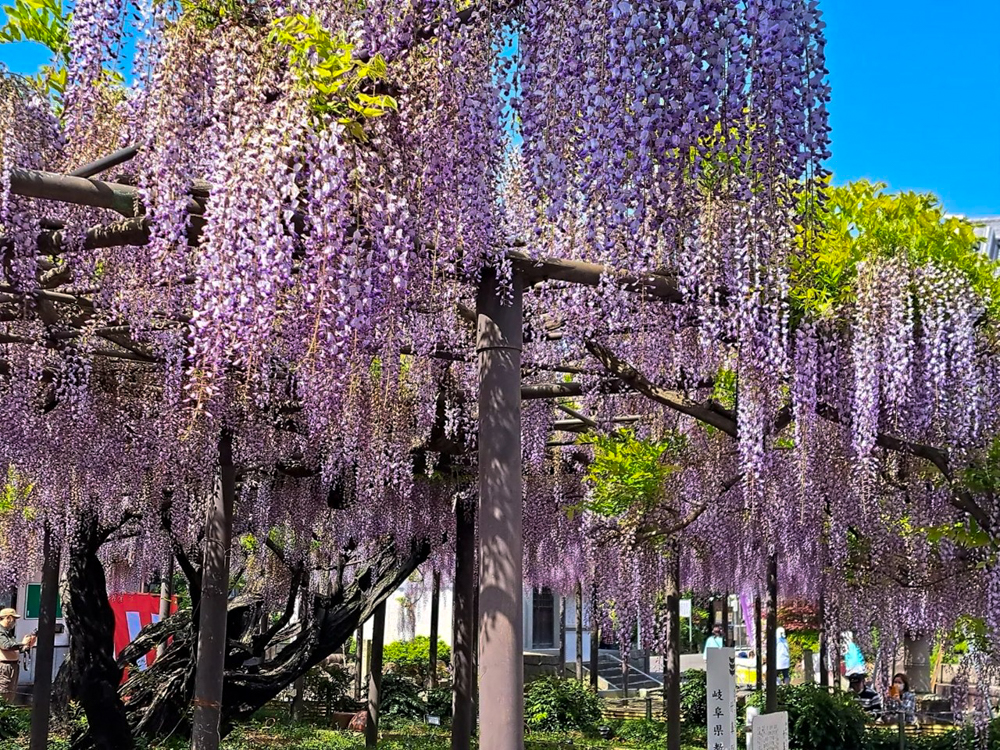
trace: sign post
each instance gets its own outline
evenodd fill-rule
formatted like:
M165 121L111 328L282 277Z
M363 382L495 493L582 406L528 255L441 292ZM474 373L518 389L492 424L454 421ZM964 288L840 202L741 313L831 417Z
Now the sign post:
M788 712L776 712L768 714L761 714L754 716L752 720L753 750L788 750L789 746L788 725Z
M689 643L693 643L693 627L692 604L692 599L682 599L678 601L679 607L679 617L689 619Z
M708 750L736 750L736 697L735 674L735 650L731 648L709 648L706 653L707 665L708 718Z

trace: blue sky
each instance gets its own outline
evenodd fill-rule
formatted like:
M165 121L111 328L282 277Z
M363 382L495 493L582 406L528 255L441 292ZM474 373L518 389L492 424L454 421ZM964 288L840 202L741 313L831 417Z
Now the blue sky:
M938 195L950 212L979 216L1000 214L1000 0L957 0L951 4L938 0L820 0L828 26L828 65L833 93L831 108L833 156L829 164L837 183L864 177L888 183L892 189L930 191ZM16 72L33 73L45 59L44 51L25 44L0 46L0 61Z
M889 183L891 188L936 192L950 212L972 215L1000 215L1000 0L820 0L828 26L828 64L832 89L831 116L833 157L829 164L837 182L865 177Z

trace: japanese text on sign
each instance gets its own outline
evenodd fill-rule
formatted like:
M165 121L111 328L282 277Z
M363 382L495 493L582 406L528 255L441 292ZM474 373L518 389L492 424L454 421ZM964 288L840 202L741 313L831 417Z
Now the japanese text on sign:
M732 648L714 648L707 650L706 656L708 703L708 750L736 750L736 724L735 653Z
M756 715L752 720L753 750L788 750L789 746L788 729L788 715L785 711L776 713Z

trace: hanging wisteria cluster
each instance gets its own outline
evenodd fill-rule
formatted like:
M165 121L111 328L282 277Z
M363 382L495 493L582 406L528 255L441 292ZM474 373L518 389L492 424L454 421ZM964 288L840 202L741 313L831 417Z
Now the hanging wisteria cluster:
M681 540L682 585L696 590L760 594L768 555L781 560L783 594L826 599L828 627L865 633L949 628L959 614L981 615L1000 634L1000 574L991 551L1000 512L986 486L999 428L989 401L999 382L990 312L998 302L975 277L899 237L882 248L875 232L833 301L801 293L818 288L821 268L805 280L823 237L828 126L823 24L816 2L803 0L574 0L516 0L468 8L448 0L383 0L361 4L139 3L135 60L119 60L128 10L114 0L87 0L74 10L69 73L61 118L23 83L5 77L0 88L0 221L6 285L0 295L2 456L21 512L0 515L0 549L20 538L37 558L42 523L64 533L83 512L111 523L129 513L152 520L109 552L145 576L167 556L168 537L193 543L211 489L219 431L233 431L241 485L236 533L262 535L277 527L300 553L319 538L327 555L349 545L434 539L434 568L450 568L455 501L466 503L475 471L476 371L471 307L481 269L495 265L505 280L533 259L598 264L610 269L595 286L549 279L526 295L525 383L572 379L580 393L558 413L551 402L526 402L523 422L525 567L529 584L594 595L608 627L627 642L634 628L659 638L657 603L668 565L661 538L635 532L650 524ZM606 519L588 510L582 476L594 453L554 423L576 413L572 430L633 427L640 439L682 434L689 446L655 513ZM103 174L102 198L72 200L30 185L126 145L137 155ZM943 530L957 525L988 538L978 546ZM135 72L128 85L115 83L114 67ZM968 229L941 222L960 244Z

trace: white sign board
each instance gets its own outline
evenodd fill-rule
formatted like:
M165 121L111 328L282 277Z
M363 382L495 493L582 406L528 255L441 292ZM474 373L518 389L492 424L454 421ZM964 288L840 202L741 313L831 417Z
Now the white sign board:
M689 599L681 599L679 602L679 616L683 618L690 618L692 615L692 601Z
M736 696L735 673L735 651L731 648L711 648L707 650L708 744L708 750L736 750Z
M768 714L761 714L753 717L752 723L753 745L753 750L788 750L789 746L788 725L788 715L785 711Z

